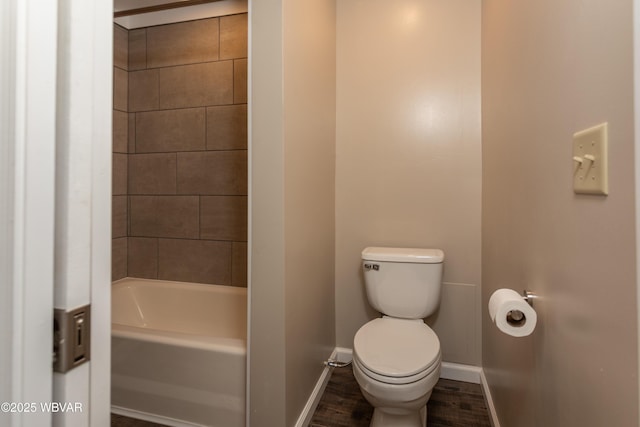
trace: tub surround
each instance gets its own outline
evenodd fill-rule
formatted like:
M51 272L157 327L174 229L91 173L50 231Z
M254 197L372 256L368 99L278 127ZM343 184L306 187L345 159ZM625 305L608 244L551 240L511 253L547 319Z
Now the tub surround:
M114 120L113 280L127 276L246 287L247 243L247 100L246 95L247 13L129 30L115 25Z
M112 281L127 276L128 236L127 164L129 148L129 118L127 102L128 98L128 30L114 24L114 53L113 86L114 93L113 100L113 116L112 120L113 130L112 189Z

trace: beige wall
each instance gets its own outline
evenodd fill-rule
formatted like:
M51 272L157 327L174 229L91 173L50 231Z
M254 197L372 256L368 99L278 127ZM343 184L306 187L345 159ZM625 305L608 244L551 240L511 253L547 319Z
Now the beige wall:
M336 97L335 56L335 0L285 1L284 18L284 109L285 171L284 180L285 202L285 285L286 315L286 391L287 399L286 426L295 423L324 367L322 363L331 353L335 345L334 274L335 252L335 101Z
M285 317L284 208L284 144L282 96L283 88L282 25L282 0L267 0L253 3L250 8L249 55L251 62L249 69L249 180L249 334L248 338L249 424L252 427L285 425L286 391Z
M347 0L338 2L337 39L336 280L336 311L337 345L350 348L355 332L366 322L379 314L371 309L366 300L360 268L360 251L367 246L434 247L445 251L444 291L439 313L429 320L440 337L445 361L480 365L480 208L481 186L480 103L480 1L456 0L450 1L422 0L383 1Z
M483 2L482 58L483 166L482 258L483 278L483 364L502 426L638 426L637 334L635 268L634 199L632 1L598 2L544 0L529 2L489 0ZM610 193L608 197L574 195L572 188L571 134L604 121L609 123ZM487 318L486 307L490 294L499 287L529 288L540 296L534 304L539 317L537 329L531 337L516 339L500 334Z
M295 424L323 369L322 361L328 358L335 345L334 286L334 245L335 73L335 0L318 0L303 2L272 0L253 3L250 13L252 21L251 124L251 262L250 296L251 306L250 349L250 420L252 426L290 426Z

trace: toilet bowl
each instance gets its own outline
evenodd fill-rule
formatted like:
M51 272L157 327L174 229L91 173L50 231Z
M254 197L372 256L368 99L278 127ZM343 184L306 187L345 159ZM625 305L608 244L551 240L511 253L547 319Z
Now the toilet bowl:
M385 316L374 320L364 325L355 336L353 354L353 367L354 375L366 399L375 408L371 426L422 427L426 426L426 404L440 375L441 358L440 343L435 333L421 320L396 319Z
M384 315L365 324L356 333L353 344L353 368L354 376L365 398L374 408L371 427L426 427L426 405L439 378L441 366L440 341L435 333L422 319L433 313L439 304L443 255L441 250L433 249L380 248L366 248L362 253L366 289L369 303Z

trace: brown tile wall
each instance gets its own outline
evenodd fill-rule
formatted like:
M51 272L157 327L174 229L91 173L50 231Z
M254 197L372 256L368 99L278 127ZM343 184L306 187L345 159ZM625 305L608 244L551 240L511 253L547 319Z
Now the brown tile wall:
M114 60L113 83L114 92L113 105L113 136L112 191L112 279L117 280L127 276L128 252L128 181L128 162L130 123L128 111L128 78L129 38L128 31L122 27L114 24Z
M114 175L113 186L114 280L125 276L240 286L247 285L247 69L247 14L241 14L132 30L124 37L126 30L116 26L114 40Z

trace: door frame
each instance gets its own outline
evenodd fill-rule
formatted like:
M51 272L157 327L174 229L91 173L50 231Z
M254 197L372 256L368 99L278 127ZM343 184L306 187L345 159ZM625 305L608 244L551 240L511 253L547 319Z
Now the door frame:
M0 69L0 268L0 353L0 402L35 403L38 410L32 414L18 410L12 413L0 411L0 424L12 427L25 426L48 427L52 425L106 427L110 426L110 296L111 274L111 170L112 51L113 7L111 0L63 0L52 2L33 0L4 0L0 5L0 57L4 65ZM65 295L61 308L69 308L66 303L92 300L92 361L64 375L52 373L52 317L54 302L54 280L64 262L86 272L82 282L55 283L55 296ZM63 189L55 172L62 170L56 151L62 146L73 150L90 148L83 174L70 176L72 180L87 179L88 197L80 200L69 195L75 190ZM61 214L76 211L80 206L85 214L89 256L83 261L65 259L76 239L62 239L56 234ZM83 414L54 414L41 410L39 404L54 401L83 403ZM82 91L70 83L65 91L60 88L67 82L88 81L90 90ZM79 112L69 107L74 102L89 105L87 109ZM67 123L68 140L60 136L61 123ZM86 50L68 53L71 47L83 45Z
M55 413L52 426L77 427L110 427L111 341L111 265L112 137L113 61L113 0L58 0L58 27L56 114L56 218L54 307L68 311L91 303L91 360L64 374L54 373L53 386L53 401L82 403L83 413Z
M0 386L0 402L48 402L52 400L52 374L51 369L54 242L55 113L57 26L57 6L55 2L40 2L33 0L5 0L0 7L2 30L0 34L0 56L3 66L0 72L0 132L2 140L0 144L0 225L0 281L5 285L0 287L0 372L3 380ZM26 413L16 408L16 412L0 412L0 424L10 426L51 426L51 414L46 412Z

